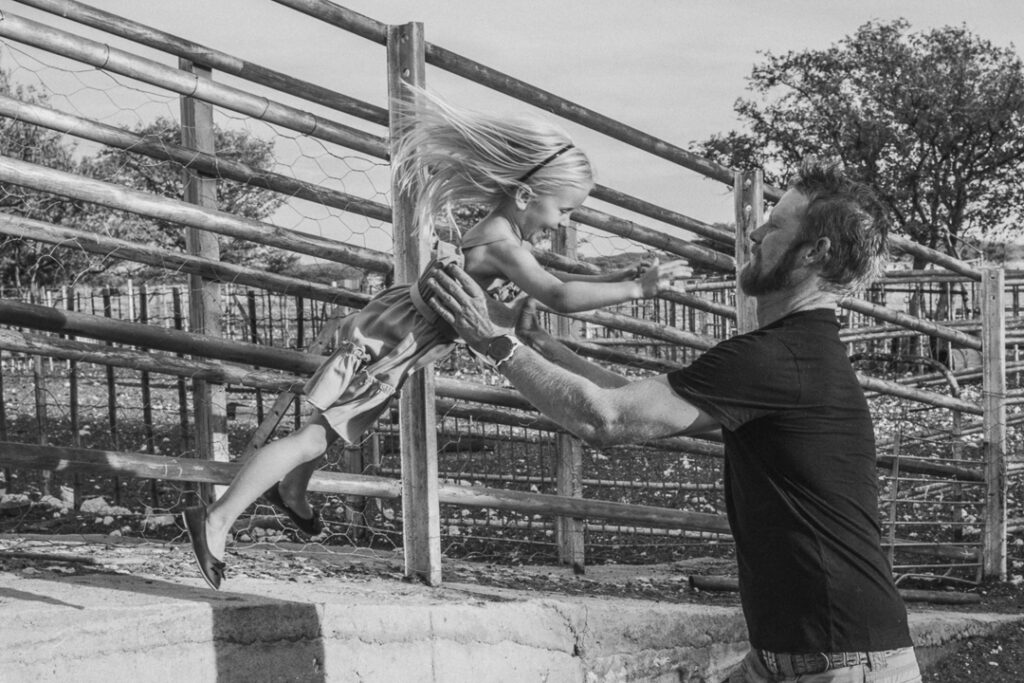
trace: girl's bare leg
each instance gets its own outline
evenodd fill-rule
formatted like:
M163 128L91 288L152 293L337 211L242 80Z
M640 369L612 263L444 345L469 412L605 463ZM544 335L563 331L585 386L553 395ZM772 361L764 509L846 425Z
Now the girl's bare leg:
M321 458L317 458L299 465L286 474L279 484L279 491L286 504L302 518L313 519L314 512L307 499L306 494L309 482L313 474L318 470L322 463Z
M256 452L244 465L223 495L207 509L206 532L209 551L216 559L223 559L227 535L236 519L268 489L296 468L316 461L336 438L336 434L319 419L308 423L296 432L267 444Z

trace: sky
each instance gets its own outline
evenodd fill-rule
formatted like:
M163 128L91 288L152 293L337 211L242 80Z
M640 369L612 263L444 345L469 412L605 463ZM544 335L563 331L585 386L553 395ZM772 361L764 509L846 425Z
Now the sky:
M777 0L771 3L736 0L341 0L337 3L384 23L423 22L426 40L682 147L700 139L739 127L732 106L745 95L746 78L761 54L826 48L871 20L907 19L914 30L962 24L983 38L1024 55L1024 3L1019 0ZM86 3L239 57L383 106L386 92L384 47L347 33L270 0L90 0ZM709 223L732 221L732 199L727 187L568 123L564 125L590 155L601 183L663 205ZM487 111L530 111L527 107L429 67L426 84L456 105ZM4 0L0 9L102 40L110 39L11 0Z

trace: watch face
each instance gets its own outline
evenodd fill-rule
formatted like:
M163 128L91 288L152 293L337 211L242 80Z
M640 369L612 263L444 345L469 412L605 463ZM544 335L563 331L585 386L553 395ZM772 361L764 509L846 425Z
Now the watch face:
M499 336L490 340L487 349L487 355L496 362L507 360L509 355L514 349L514 340L508 336Z

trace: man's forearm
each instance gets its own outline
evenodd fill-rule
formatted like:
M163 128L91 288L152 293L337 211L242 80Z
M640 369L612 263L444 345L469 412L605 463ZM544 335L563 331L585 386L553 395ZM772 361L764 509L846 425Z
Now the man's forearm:
M604 368L581 357L549 334L545 334L530 342L531 347L540 353L543 357L556 365L584 378L601 387L610 388L622 386L628 383L629 379Z
M603 388L583 376L558 366L530 347L524 346L515 352L512 358L501 365L501 373L508 378L520 393L542 413L576 436L592 444L600 441L607 425L601 414L596 396Z

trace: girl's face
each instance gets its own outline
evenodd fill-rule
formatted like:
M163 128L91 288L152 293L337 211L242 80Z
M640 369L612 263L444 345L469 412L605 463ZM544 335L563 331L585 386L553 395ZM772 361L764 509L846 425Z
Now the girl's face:
M571 186L566 186L551 194L537 195L530 198L529 202L523 212L521 224L524 239L534 245L548 237L550 232L559 227L567 225L571 214L581 205L589 193L589 188L582 188Z

